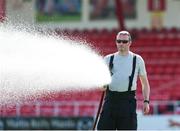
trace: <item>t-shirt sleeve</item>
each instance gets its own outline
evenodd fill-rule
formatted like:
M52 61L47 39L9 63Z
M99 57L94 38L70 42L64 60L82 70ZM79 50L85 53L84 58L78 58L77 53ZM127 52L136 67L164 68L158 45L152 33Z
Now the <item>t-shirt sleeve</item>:
M147 75L145 64L145 63L142 57L140 56L138 56L138 68L139 66L138 74L140 75L144 75L142 76Z

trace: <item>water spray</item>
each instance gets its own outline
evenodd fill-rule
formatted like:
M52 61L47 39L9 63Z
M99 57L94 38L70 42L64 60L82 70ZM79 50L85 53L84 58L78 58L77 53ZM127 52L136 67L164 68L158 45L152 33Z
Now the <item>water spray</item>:
M42 35L32 32L21 31L13 29L14 30L0 27L0 97L1 95L0 102L1 104L11 102L16 102L27 97L31 97L35 94L40 94L46 92L60 91L69 90L87 90L101 87L104 85L108 84L111 80L110 74L108 68L104 62L102 56L99 55L86 44L81 44L78 42L70 40L64 40L64 39L51 36Z

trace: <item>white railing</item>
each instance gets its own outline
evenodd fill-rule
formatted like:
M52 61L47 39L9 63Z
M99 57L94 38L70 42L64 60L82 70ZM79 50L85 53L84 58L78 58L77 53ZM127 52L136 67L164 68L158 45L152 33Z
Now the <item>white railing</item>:
M81 112L81 106L91 106L94 108L90 108L91 112L94 112L90 114L95 118L99 104L99 101L53 101L49 102L41 101L42 102L28 103L24 103L23 105L17 104L16 105L16 116L23 116L21 110L22 106L26 105L29 106L29 107L34 105L35 107L35 111L34 115L37 116L41 116L41 110L43 110L44 112L48 111L52 112L52 116L60 116L59 113L63 114L63 112L61 110L61 106L72 106L74 107L71 114L73 114L73 116L80 116ZM161 109L158 107L163 106L167 106L167 110L168 112L168 107L169 105L172 109L170 110L172 114L180 114L180 101L151 101L150 106L151 104L152 115L158 114L161 115L159 111ZM142 101L138 101L137 106L138 104L137 108L138 112L142 110L143 104L143 102ZM41 106L52 106L52 108L50 109L43 108L41 109ZM88 115L88 114L89 113L85 114Z
M41 101L42 102L38 101L40 102L30 103L24 103L23 105L17 104L16 105L16 116L22 116L21 111L22 106L26 105L30 107L34 105L35 105L35 116L41 116L41 110L41 106L50 106L54 107L50 109L42 108L42 110L45 112L51 110L52 114L52 116L59 116L59 113L63 114L63 113L59 107L64 106L72 106L74 107L72 111L73 116L79 116L81 113L80 107L83 106L92 106L94 107L92 111L93 113L93 115L94 117L97 111L98 103L100 102L96 101L49 101L51 102Z

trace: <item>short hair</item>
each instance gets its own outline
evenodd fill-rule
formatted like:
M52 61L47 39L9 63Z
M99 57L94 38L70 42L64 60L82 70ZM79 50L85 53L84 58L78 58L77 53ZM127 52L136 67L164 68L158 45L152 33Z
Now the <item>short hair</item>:
M130 33L127 31L120 31L120 33L119 31L116 37L116 39L119 35L123 34L121 35L128 35L129 37L129 41L132 41Z

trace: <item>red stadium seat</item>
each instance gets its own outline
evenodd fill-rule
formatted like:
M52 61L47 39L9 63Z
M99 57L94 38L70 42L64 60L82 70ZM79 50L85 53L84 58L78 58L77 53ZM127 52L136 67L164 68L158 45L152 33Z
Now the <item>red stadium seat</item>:
M50 117L54 116L54 114L55 110L53 109L55 109L53 105L49 105L43 104L45 105L40 105L40 116Z
M94 116L95 115L95 111L96 111L94 106L92 105L82 105L84 106L80 106L80 112L79 116Z
M36 116L37 114L36 115L37 108L36 110L36 105L30 104L26 105L21 105L20 111L20 115L23 116Z
M17 116L17 110L16 106L1 106L1 115L0 116L9 117Z
M58 114L58 116L67 117L71 116L75 116L76 115L75 112L75 107L72 105L60 105L62 106L58 106L58 111L59 109Z

